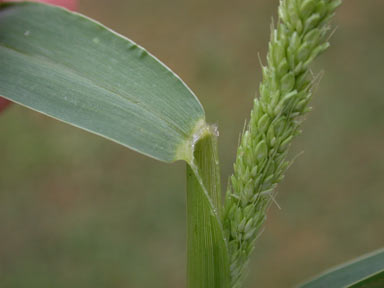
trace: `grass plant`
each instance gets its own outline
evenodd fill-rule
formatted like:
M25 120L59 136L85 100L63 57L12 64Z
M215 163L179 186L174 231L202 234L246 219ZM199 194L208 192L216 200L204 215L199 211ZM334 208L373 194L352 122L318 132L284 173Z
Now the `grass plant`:
M305 115L310 109L309 104L317 78L311 74L310 64L329 47L330 22L341 0L280 0L277 23L272 24L266 65L262 67L263 80L260 85L259 96L254 101L250 119L240 138L233 174L229 179L223 204L221 198L220 173L217 146L218 128L206 123L204 110L196 96L177 75L142 47L87 17L60 8L26 2L0 4L0 95L10 100L52 117L121 144L140 153L164 162L186 161L187 169L187 283L189 288L243 288L247 266L257 238L261 232L268 208L275 201L276 186L283 178L286 170L292 162L287 157L292 140L301 132L300 127ZM372 255L332 271L331 277L320 277L304 287L363 287L373 287L383 279L384 251L378 251ZM41 19L52 24L42 26Z

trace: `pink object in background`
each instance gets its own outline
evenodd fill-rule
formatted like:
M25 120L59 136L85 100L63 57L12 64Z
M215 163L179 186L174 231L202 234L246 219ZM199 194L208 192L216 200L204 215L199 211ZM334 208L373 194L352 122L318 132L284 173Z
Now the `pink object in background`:
M76 10L76 0L33 0L36 2L43 2L49 4L60 6L64 7L71 10Z
M76 0L37 0L34 2L42 2L50 4L64 7L71 10L76 10L77 2ZM5 99L0 97L0 114L10 103L11 105L11 102ZM2 2L18 2L16 1L4 1L0 0L0 4Z
M0 114L1 112L1 111L5 109L10 103L11 102L5 99L0 97Z

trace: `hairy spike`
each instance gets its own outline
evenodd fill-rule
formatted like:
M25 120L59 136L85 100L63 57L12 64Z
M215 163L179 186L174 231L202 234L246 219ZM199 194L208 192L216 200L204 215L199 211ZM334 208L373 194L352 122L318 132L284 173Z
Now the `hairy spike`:
M230 179L231 185L228 186L223 217L223 224L226 231L231 262L231 287L241 287L247 264L257 236L266 217L266 211L274 199L273 189L281 179L290 162L286 160L287 151L294 137L300 133L300 119L309 110L308 103L311 96L313 86L308 65L329 46L327 37L329 28L329 22L337 7L341 4L341 0L280 0L279 17L276 27L272 25L271 36L267 58L267 66L263 67L263 80L260 86L260 97L254 101L254 107L246 130L242 135L234 168L234 172Z

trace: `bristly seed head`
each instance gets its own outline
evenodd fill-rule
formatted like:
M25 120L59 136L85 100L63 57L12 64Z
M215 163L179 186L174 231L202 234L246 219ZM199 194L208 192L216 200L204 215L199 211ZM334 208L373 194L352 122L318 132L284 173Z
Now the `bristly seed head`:
M260 97L254 101L254 105L246 131L242 135L234 168L234 173L230 178L230 186L228 187L223 216L223 223L228 242L231 264L231 287L236 288L241 287L245 269L256 238L266 217L266 211L273 199L274 188L281 179L290 162L286 160L287 151L294 137L300 133L300 125L303 116L309 109L308 104L311 97L312 83L308 66L321 53L328 48L329 44L326 40L330 20L334 14L336 8L341 4L341 0L281 0L279 8L279 20L276 28L272 27L266 66L262 67L263 80L260 86Z

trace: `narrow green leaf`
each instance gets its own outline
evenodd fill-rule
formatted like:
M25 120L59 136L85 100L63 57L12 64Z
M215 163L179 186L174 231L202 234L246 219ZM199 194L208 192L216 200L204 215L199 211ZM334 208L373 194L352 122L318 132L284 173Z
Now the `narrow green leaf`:
M187 284L188 288L228 288L230 283L229 275L229 267L228 250L219 216L221 204L220 195L220 180L217 151L217 142L215 133L211 127L204 127L196 132L194 147L194 159L187 167L187 258Z
M369 254L330 270L300 287L305 288L322 288L357 287L365 287L369 288L378 287L384 287L384 285L375 286L378 284L384 284L384 249L379 250Z
M169 162L181 159L191 160L191 138L196 126L205 126L204 111L198 100L182 80L157 59L135 43L82 15L57 7L35 3L14 3L0 4L0 95L10 100L70 124L112 140L139 152L160 160Z
M383 288L384 286L384 270L382 271L377 273L373 275L371 275L361 280L350 286L347 287L350 288Z

